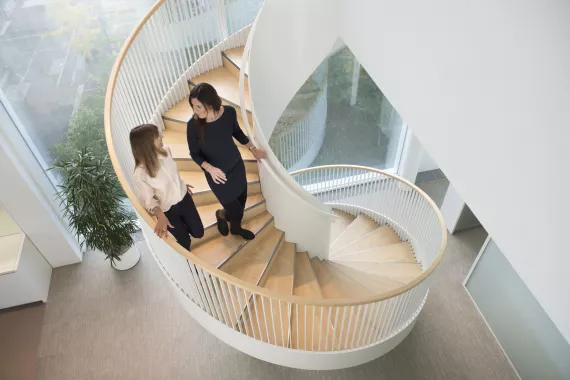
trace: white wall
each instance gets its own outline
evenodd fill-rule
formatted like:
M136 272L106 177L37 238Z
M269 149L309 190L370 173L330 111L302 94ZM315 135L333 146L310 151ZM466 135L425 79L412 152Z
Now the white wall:
M81 262L82 256L76 240L70 233L66 224L62 221L58 208L59 202L55 198L55 189L42 168L36 160L11 121L4 109L0 107L0 202L52 267L56 267Z
M343 39L437 162L503 251L505 255L564 336L570 342L570 297L564 295L570 287L570 271L565 263L569 245L564 241L569 229L570 199L568 195L570 152L570 74L570 3L562 0L539 1L489 0L476 2L401 0L352 0L342 3Z
M419 168L419 172L434 170L440 168L437 164L433 159L427 152L427 151L423 150L422 152L422 156Z
M292 97L315 69L328 55L337 42L340 23L338 9L340 0L290 0L286 1L274 0L266 0L258 20L257 28L252 45L250 67L249 71L256 74L250 75L249 84L257 118L267 139L271 136L273 128Z

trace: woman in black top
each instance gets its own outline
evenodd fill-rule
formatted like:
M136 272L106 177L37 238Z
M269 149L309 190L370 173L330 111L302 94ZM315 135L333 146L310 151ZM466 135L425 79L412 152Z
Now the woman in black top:
M230 106L222 106L221 100L213 86L206 83L200 83L193 88L190 94L189 101L195 115L187 123L187 139L192 159L204 170L209 185L224 209L216 211L216 215L219 232L226 237L230 231L234 235L239 235L248 240L254 239L255 234L241 227L247 196L247 185L245 165L233 138L249 148L256 159L261 159L265 157L265 150L256 148L243 132L238 124L236 110Z

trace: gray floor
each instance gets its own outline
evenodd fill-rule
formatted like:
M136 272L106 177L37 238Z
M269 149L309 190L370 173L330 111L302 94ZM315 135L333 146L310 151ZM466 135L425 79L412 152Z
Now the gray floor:
M56 269L53 274L40 345L38 379L42 380L135 379L139 380L212 379L396 379L410 380L421 379L494 379L517 379L461 284L486 236L483 228L474 228L450 237L445 258L436 272L428 301L412 333L401 345L383 357L370 363L349 370L316 372L294 370L273 365L254 359L225 345L200 327L179 305L172 294L167 281L146 249L144 242L136 243L143 253L142 261L134 269L123 273L112 270L98 253L89 253L82 264Z

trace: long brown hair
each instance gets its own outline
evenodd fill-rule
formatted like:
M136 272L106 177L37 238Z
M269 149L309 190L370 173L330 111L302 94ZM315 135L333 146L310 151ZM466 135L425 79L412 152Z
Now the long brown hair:
M159 169L160 163L159 165L158 155L167 156L167 152L162 148L157 148L155 145L154 140L159 137L159 131L157 126L152 124L143 124L131 129L129 137L132 151L135 161L135 168L143 165L150 177L155 177Z
M206 109L210 108L217 112L219 112L222 106L222 101L214 87L207 83L203 82L197 84L191 91L189 97L190 106L193 108L192 99L196 99L202 103ZM195 113L193 117L198 125L197 131L198 139L201 145L204 146L205 138L206 119L200 119Z

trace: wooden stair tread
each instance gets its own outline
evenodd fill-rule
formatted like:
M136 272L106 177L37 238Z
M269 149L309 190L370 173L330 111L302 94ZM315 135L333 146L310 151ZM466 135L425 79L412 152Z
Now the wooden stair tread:
M171 151L174 160L192 160L187 142L187 138L185 133L178 131L171 130L167 130L163 132L163 142L168 145ZM246 147L236 142L239 151L242 157L246 161L256 161L256 160L250 150Z
M313 350L314 351L324 350L328 339L330 347L334 339L334 332L330 323L326 309L319 307L300 305L294 305L292 309L292 322L291 347L295 349ZM316 298L322 298L321 290L312 268L308 254L305 252L296 253L295 264L294 295Z
M365 297L369 297L377 294L371 290L360 283L354 279L342 272L328 261L322 261L324 267L328 269L335 279L347 297L361 298Z
M284 233L271 225L266 228L252 241L231 258L228 262L221 266L221 270L239 279L252 284L258 285L263 275L278 249Z
M351 267L343 265L339 262L330 262L330 264L334 266L341 272L342 272L354 280L358 282L367 288L372 290L377 293L381 293L385 292L390 291L404 285L404 283L387 278L367 273Z
M204 235L200 238L193 238L191 241L191 249L194 249L200 245L212 239L220 236L217 226L217 221L215 216L215 212L223 207L215 199L215 202L203 205L199 205L197 208L204 226ZM267 211L265 200L261 194L259 193L248 196L246 204L243 221L244 223L257 216Z
M300 252L296 254L295 265L295 281L293 294L296 295L314 298L322 298L321 290L312 268L309 257L307 252Z
M230 235L226 236L219 236L219 237L206 242L191 251L193 254L204 260L214 267L219 267L245 246L249 243L249 242L238 236ZM257 235L262 230L267 227L273 218L268 212L264 212L248 221L243 224L244 228L251 230Z
M355 217L349 214L339 210L333 210L333 214L334 214L340 217L334 220L331 224L331 233L330 240L331 238L331 243L338 238L347 227L354 221Z
M317 257L313 257L310 261L314 272L317 278L322 294L324 298L345 298L346 294L339 285L336 281L334 277L321 261Z
M163 114L163 119L180 122L185 124L192 118L193 114L193 110L189 103L189 97L187 96Z
M295 245L289 242L285 242L280 248L274 261L267 277L262 284L262 286L268 289L279 293L292 294L293 292L293 278L295 255Z
M380 226L367 216L361 214L357 217L354 220L338 237L336 240L334 240L330 247L330 252L334 255L338 251L358 240L362 237L375 230Z
M192 87L201 82L206 82L214 86L220 97L230 103L234 104L237 108L240 104L239 81L228 68L222 66L209 71L190 80L190 85ZM249 87L247 81L245 84L245 105L247 110L251 112L251 104L249 94Z
M410 263L384 262L368 262L346 261L341 264L369 273L374 274L401 282L406 283L411 281L421 275L422 269L420 264Z
M411 246L408 242L402 242L398 243L385 245L344 255L335 256L335 260L340 262L347 261L378 262L399 262L416 263Z
M245 46L240 46L242 47L238 47L230 49L224 51L223 54L228 58L241 70L242 66L242 62Z
M216 225L216 221L215 212L223 207L218 202L210 204L196 207L201 218L203 224L205 228ZM265 200L262 194L257 194L248 197L246 203L245 210L251 209L253 207L260 205L265 202Z
M389 226L382 226L363 236L357 240L343 248L337 251L332 256L336 258L352 253L390 244L401 243L400 239L393 229Z
M260 296L256 296L250 303L250 307L254 307L251 316L248 315L244 324L249 324L251 332L247 335L253 337L254 333L266 342L286 347L290 347L291 317L291 306L284 302L275 301L271 302L264 300ZM267 276L262 279L261 286L278 293L292 294L293 290L295 251L295 244L283 241L273 260L271 261ZM266 323L270 333L275 327L275 334L268 333L266 327ZM272 318L267 314L268 310L271 314ZM268 315L266 320L264 315Z
M204 173L200 171L179 171L180 175L184 182L195 187L192 190L194 194L203 192L212 191L211 190L208 184ZM246 176L248 184L251 183L259 182L259 174L247 172Z

